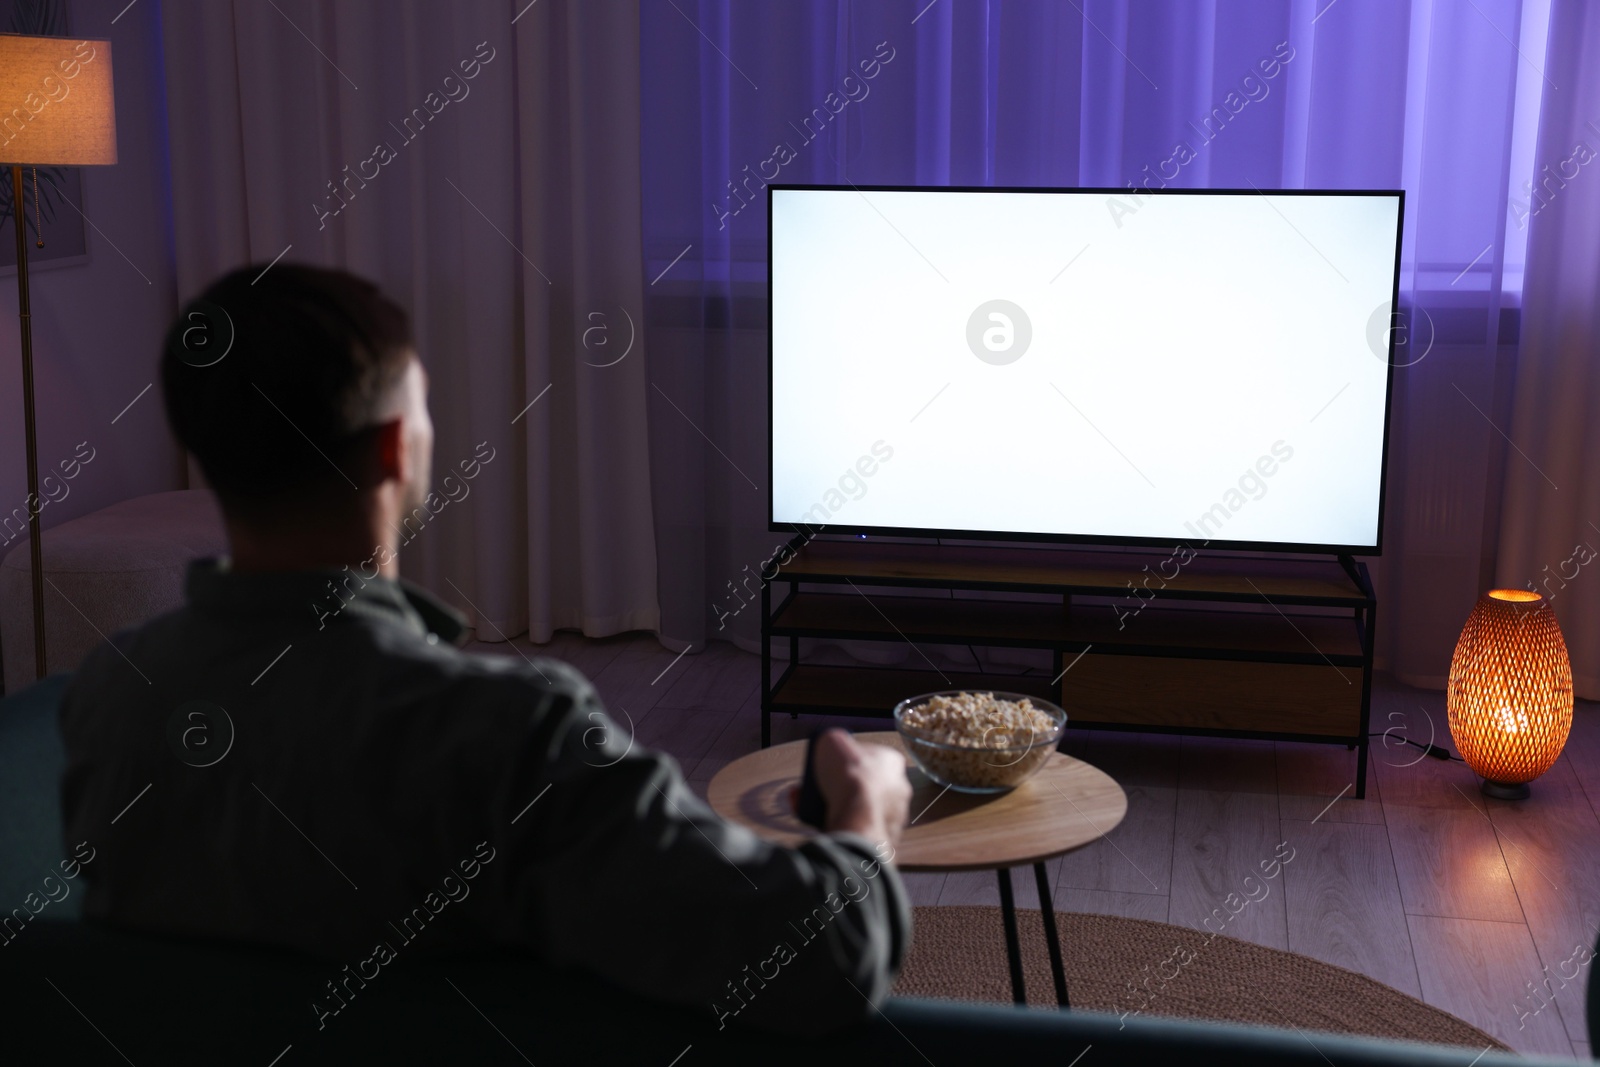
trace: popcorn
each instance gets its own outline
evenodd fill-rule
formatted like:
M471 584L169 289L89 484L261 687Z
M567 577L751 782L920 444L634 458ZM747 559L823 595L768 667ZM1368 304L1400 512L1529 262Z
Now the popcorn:
M1033 705L1026 697L1017 701L997 699L992 692L937 695L900 713L900 724L907 746L926 772L937 781L953 787L987 791L1013 788L1042 767L1054 750L1059 731L1057 717Z

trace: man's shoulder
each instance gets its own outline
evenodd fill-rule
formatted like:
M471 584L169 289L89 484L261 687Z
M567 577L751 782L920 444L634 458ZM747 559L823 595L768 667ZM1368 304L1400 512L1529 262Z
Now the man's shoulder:
M468 652L452 648L439 650L439 656L422 655L420 662L435 669L461 686L486 693L501 693L513 698L525 699L530 696L565 698L575 703L596 698L595 689L587 677L576 668L562 661L540 656L520 656L509 654Z
M150 685L150 679L139 666L139 654L155 648L182 644L182 634L186 628L187 607L180 606L143 622L117 630L101 639L72 670L64 694L64 700L70 700L75 692L98 683L118 685L132 681Z
M253 687L281 677L285 682L308 667L314 675L361 679L378 688L431 692L456 705L528 707L584 704L599 699L589 679L568 663L537 655L476 653L389 627L351 625L327 630L286 644L264 639L243 673L229 680ZM164 690L178 677L189 683L214 679L222 660L238 660L246 639L218 641L217 629L187 605L115 633L98 644L76 668L64 694L64 707L81 695L131 692L151 686ZM246 675L258 667L263 668L252 682Z

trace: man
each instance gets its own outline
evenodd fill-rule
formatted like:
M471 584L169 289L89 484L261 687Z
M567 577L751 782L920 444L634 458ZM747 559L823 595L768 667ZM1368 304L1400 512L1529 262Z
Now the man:
M161 376L171 428L200 465L225 517L231 556L191 567L186 606L104 644L81 667L64 700L61 721L69 759L63 787L68 841L88 843L86 917L148 932L287 946L331 958L328 983L307 996L319 1027L326 1027L396 959L464 948L519 947L554 965L585 968L637 993L713 1012L719 1020L819 1033L862 1018L887 994L909 939L909 903L889 859L905 820L910 791L900 756L833 731L820 739L816 763L829 831L795 849L775 847L720 819L690 792L673 760L638 746L607 718L592 687L576 670L557 662L461 653L462 617L398 577L401 523L427 494L433 433L407 315L368 283L344 272L281 264L226 275L184 311L168 335Z

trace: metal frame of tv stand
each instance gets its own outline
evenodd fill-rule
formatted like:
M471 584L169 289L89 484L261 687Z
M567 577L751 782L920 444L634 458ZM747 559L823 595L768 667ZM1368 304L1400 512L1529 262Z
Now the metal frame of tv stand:
M1055 584L1002 583L966 580L937 580L876 575L786 575L779 565L769 580L763 572L761 587L761 746L770 746L772 713L787 711L792 719L807 714L865 718L888 717L888 709L811 705L774 707L773 700L800 665L799 643L802 636L825 640L888 641L882 634L845 631L774 635L774 621L800 593L800 585L853 585L857 580L874 586L1002 592L1030 592L1062 595L1070 605L1072 595L1108 596L1106 588ZM1368 571L1350 555L1339 553L1336 560L1361 596L1330 601L1326 598L1218 592L1154 594L1159 598L1210 603L1265 603L1273 606L1349 608L1359 636L1361 680L1359 727L1357 736L1132 723L1082 722L1087 729L1346 745L1359 753L1354 786L1356 799L1364 798L1368 764L1376 598ZM1041 640L1035 643L999 642L980 636L935 633L917 635L923 643L984 645L988 647L1031 647L1051 650L1053 687L1059 685L1066 654L1084 654L1091 643ZM1238 649L1185 648L1178 659L1229 660L1257 663L1304 663L1304 659L1287 659L1273 652ZM788 661L776 681L773 677L772 641L788 639ZM981 674L999 689L1005 680L1024 676L980 671L950 673ZM774 609L771 585L785 581L790 589ZM811 538L796 537L789 548L801 551ZM1123 651L1106 654L1150 656L1151 652ZM876 668L880 675L895 668ZM1060 700L1058 688L1050 699ZM871 671L875 668L844 668Z

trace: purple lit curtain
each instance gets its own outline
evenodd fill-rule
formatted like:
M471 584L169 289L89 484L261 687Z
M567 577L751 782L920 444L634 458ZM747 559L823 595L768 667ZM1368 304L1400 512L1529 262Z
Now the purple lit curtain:
M1559 0L1552 14L1547 75L1559 90L1547 96L1540 124L1536 161L1537 186L1524 200L1532 217L1522 345L1516 367L1514 410L1507 434L1518 446L1506 459L1505 496L1501 511L1498 574L1501 585L1532 588L1551 599L1572 658L1575 691L1585 699L1600 700L1600 419L1600 272L1600 9L1579 0Z
M757 648L756 572L781 537L766 530L765 218L763 181L1118 186L1149 181L1184 187L1403 188L1407 191L1400 355L1396 365L1383 557L1371 561L1379 585L1379 661L1412 682L1442 686L1455 640L1478 592L1496 579L1496 560L1508 449L1527 230L1545 223L1523 182L1529 180L1541 100L1554 91L1544 73L1548 0L1210 0L1082 0L817 0L777 4L702 0L641 0L644 232L652 469L658 547L663 637L676 645L722 639ZM1501 564L1500 582L1522 586L1538 571L1522 558Z

